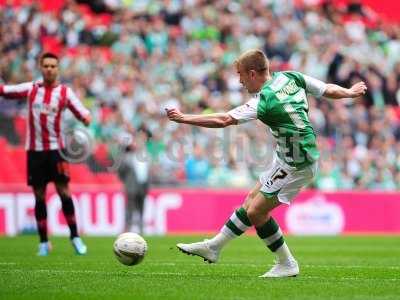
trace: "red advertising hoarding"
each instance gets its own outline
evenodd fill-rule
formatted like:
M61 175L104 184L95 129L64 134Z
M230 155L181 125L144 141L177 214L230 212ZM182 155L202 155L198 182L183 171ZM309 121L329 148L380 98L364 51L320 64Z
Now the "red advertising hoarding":
M400 193L372 192L324 192L309 190L301 193L290 206L283 205L274 211L274 215L284 231L290 234L302 235L315 234L319 235L348 233L377 234L400 234ZM243 190L180 189L179 189L153 189L147 199L145 210L145 234L195 233L210 233L218 231L235 208L240 206L248 191ZM124 230L125 199L123 194L118 187L101 188L97 187L88 188L83 186L75 185L73 189L73 196L75 203L80 230L82 234L91 235L116 235ZM22 232L33 232L35 228L34 211L34 196L24 187L9 190L0 189L0 235L14 235ZM59 235L68 235L68 229L62 214L60 201L54 191L49 191L47 199L49 233Z

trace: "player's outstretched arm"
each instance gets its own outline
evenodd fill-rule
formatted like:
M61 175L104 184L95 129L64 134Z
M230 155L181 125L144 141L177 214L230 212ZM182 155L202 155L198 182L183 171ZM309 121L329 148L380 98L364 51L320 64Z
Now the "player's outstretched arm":
M27 97L29 92L32 88L33 85L32 82L25 82L27 83L23 83L15 85L1 85L0 83L0 97L4 97L7 99L23 99Z
M227 113L219 113L200 115L196 115L184 114L174 107L173 109L166 109L167 115L170 120L179 123L183 123L198 126L210 128L223 128L231 125L235 125L239 122Z
M361 96L365 94L367 87L365 83L363 82L358 82L348 89L335 84L327 84L325 90L323 94L324 97L335 99L348 98L356 98Z

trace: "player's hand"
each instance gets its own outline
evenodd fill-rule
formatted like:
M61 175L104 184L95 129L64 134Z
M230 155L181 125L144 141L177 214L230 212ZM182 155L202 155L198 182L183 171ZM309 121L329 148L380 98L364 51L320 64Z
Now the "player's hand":
M82 121L85 126L89 126L90 124L92 119L90 114L89 114L85 116L84 117Z
M172 121L179 123L183 121L184 119L184 115L183 113L178 110L180 109L174 108L170 109L166 108L166 111L168 118Z
M361 96L365 94L367 89L367 87L365 83L361 81L362 82L358 82L352 86L349 90L350 90L351 96L352 98L356 98Z

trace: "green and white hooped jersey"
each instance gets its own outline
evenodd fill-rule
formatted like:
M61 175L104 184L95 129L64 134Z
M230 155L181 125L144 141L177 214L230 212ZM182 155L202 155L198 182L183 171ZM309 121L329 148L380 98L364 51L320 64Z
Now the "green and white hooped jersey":
M326 84L319 80L294 71L287 71L273 73L272 79L266 82L259 93L246 103L228 112L234 118L240 123L258 119L270 127L272 134L277 139L277 147L276 149L278 157L290 166L300 169L314 163L319 157L319 152L316 145L316 136L308 116L308 105L306 93L312 94L317 97L322 96L326 88Z

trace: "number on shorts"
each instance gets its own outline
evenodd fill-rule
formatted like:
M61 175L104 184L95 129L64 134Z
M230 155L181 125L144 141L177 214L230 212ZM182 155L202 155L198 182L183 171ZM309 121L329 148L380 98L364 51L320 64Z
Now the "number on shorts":
M286 171L280 168L278 168L270 177L270 179L265 183L267 187L271 187L274 183L274 182L279 179L283 179L289 174Z
M283 179L289 174L284 170L279 168L272 174L271 178L272 176L272 182L273 182L278 179Z

